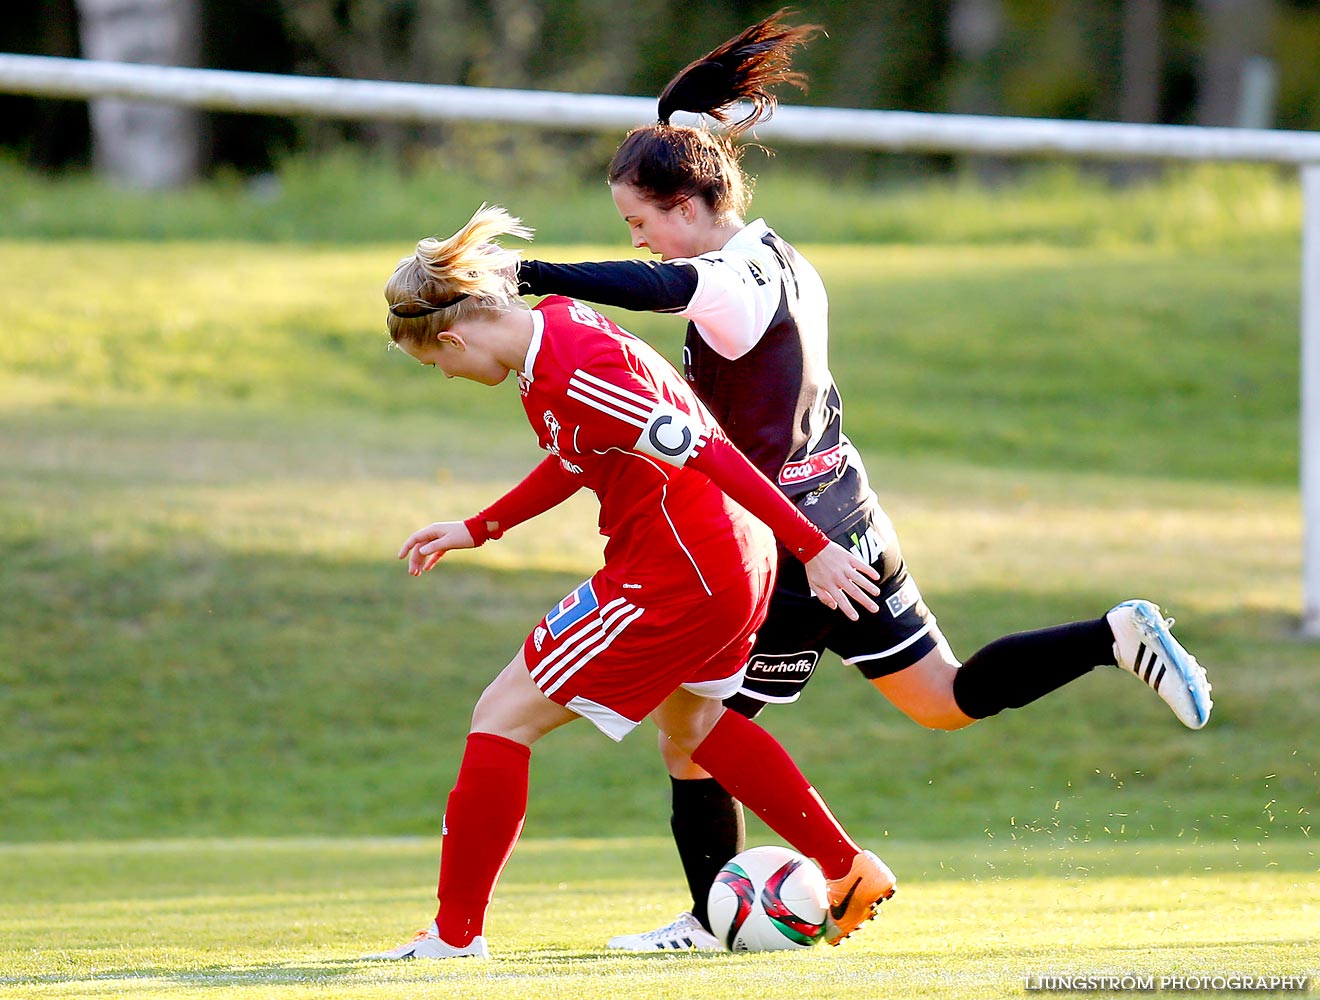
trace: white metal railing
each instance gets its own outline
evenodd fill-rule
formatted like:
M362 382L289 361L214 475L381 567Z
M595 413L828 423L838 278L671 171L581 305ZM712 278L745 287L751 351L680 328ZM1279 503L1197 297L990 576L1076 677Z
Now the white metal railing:
M1300 480L1303 515L1303 633L1320 639L1320 133L1313 132L1048 120L828 108L780 107L774 119L757 127L757 137L784 143L822 144L896 151L952 152L991 155L1034 155L1123 160L1257 161L1295 165L1300 170L1304 204L1301 280L1301 411ZM365 118L418 123L463 120L492 121L574 131L624 130L654 120L655 100L648 98L494 89L290 76L0 54L0 92L73 99L113 98L183 105L221 111L338 118Z
M118 98L178 104L223 111L347 118L366 118L418 123L463 120L482 120L574 131L628 128L654 121L656 101L647 98L306 77L0 54L0 91L64 98ZM1010 155L1032 154L1119 159L1231 160L1320 164L1320 133L1273 130L1130 124L827 108L780 107L774 119L757 127L758 136L783 142L838 145L899 151L939 151Z

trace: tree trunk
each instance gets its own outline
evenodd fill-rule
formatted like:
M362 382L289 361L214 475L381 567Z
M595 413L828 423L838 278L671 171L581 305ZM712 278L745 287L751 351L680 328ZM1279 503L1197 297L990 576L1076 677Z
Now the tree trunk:
M1162 62L1161 0L1125 0L1123 12L1122 51L1122 72L1120 84L1120 117L1123 122L1154 123L1159 120Z
M950 110L957 113L974 114L994 114L1002 112L1002 60L1005 29L1005 13L1002 0L955 0L950 10L948 34L950 47L956 62L956 74L950 98Z
M1003 0L954 0L949 13L948 39L955 66L949 101L949 110L955 113L989 115L1003 113L1003 76L1006 52L1006 14ZM971 171L982 183L993 184L1012 176L1019 166L1007 158L973 155L963 158L962 169Z
M1268 56L1274 17L1273 0L1198 0L1204 27L1198 79L1197 123L1206 126L1229 126L1261 123L1244 121L1244 111L1252 96L1243 88L1252 67Z
M197 177L201 163L201 118L195 110L176 106L98 98L90 103L93 157L98 174L114 183L139 189L162 189L184 185ZM89 59L168 65L196 65L199 53L199 0L77 0L83 55Z

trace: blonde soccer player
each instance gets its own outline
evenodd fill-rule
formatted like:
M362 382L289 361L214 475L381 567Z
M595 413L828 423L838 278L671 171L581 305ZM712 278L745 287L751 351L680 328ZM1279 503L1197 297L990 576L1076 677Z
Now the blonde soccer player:
M517 293L514 254L497 243L500 236L532 234L500 208L482 208L453 238L424 240L398 265L386 287L389 335L403 352L446 375L494 386L515 372L524 411L547 457L509 493L467 519L434 523L411 534L399 553L415 576L430 571L447 552L486 544L584 488L593 491L600 502L600 530L607 538L603 567L546 613L477 702L456 782L446 804L435 920L410 940L372 959L487 957L484 918L499 876L524 825L531 749L539 738L583 717L615 741L649 718L677 751L706 768L791 845L817 861L828 881L831 907L825 938L836 944L859 927L894 890L895 876L877 857L851 840L774 737L721 702L737 690L773 587L777 564L775 536L800 560L817 600L847 616L874 612L875 569L822 534L733 445L679 374L659 354L585 304L555 295L529 309Z

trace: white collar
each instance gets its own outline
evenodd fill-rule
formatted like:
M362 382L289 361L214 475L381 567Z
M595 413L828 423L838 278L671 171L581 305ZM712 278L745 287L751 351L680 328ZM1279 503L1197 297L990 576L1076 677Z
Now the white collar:
M734 248L745 243L758 244L769 229L763 218L759 218L747 224L730 238L721 249Z
M537 310L532 310L531 315L533 322L533 331L527 354L522 368L518 374L528 383L534 381L533 368L541 346L545 322L544 314Z

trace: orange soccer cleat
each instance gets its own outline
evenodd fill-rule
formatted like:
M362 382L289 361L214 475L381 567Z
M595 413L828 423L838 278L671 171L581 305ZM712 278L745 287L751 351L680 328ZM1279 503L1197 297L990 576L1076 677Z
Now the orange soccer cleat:
M824 938L830 945L838 945L862 924L876 916L880 904L891 897L895 892L896 879L891 870L871 851L863 851L855 856L850 872L842 878L827 880L829 907Z

